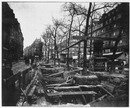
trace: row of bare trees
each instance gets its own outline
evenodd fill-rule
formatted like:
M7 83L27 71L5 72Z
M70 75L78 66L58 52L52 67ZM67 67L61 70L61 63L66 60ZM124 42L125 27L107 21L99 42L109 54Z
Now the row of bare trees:
M56 64L56 57L58 60L59 50L61 50L62 49L58 49L61 43L66 40L66 45L63 46L69 47L71 38L76 35L78 36L82 36L87 37L88 35L88 29L92 29L90 30L92 31L94 24L95 21L99 21L103 12L106 12L115 7L118 3L97 3L76 3L68 2L63 4L62 9L64 11L65 15L66 16L62 19L57 19L53 18L52 21L53 21L53 25L48 25L45 31L42 35L43 40L45 49L44 48L45 54L45 56L49 57L50 50L51 52L52 50L50 49L54 49L54 64ZM83 66L83 73L81 74L85 74L87 69L86 68L86 54L87 54L86 50L87 46L87 41L89 41L85 39L81 39L78 43L77 41L79 47L78 48L78 60L80 59L80 42L81 42L85 43L84 44L83 55L83 61L84 59ZM67 48L67 67L69 67L69 48ZM91 53L91 46L90 48L90 55ZM92 40L89 42L92 43ZM92 26L91 27L91 28L88 27ZM92 32L91 35L92 37ZM48 59L49 61L49 58Z

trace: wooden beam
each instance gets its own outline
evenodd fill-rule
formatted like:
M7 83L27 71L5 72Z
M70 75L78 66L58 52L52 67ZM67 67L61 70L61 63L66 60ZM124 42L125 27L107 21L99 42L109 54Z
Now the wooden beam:
M54 87L55 90L62 90L75 89L79 89L81 87L79 86L66 86L62 87Z
M26 90L24 90L25 94L27 95L29 93L31 86L35 83L37 76L37 72L38 74L37 70L33 78L26 88Z
M100 37L90 37L84 36L85 38L80 40L77 42L71 45L66 48L61 50L62 51L57 51L60 52L61 52L70 48L74 46L83 41L85 40L83 39L90 40L97 40L110 41L116 41L118 39L116 38L112 38Z
M49 88L54 88L56 86L62 86L67 85L68 85L68 86L73 84L71 83L59 83L61 84L57 83L59 84L53 84L45 85Z
M79 85L80 87L93 88L98 87L102 87L102 85Z
M59 87L55 87L53 88L57 90L61 90L74 89L78 89L82 87L89 88L90 88L103 87L101 86L103 85L80 85L76 86L65 86Z
M64 96L77 95L89 95L98 94L96 92L92 91L82 91L78 92L80 91L76 92L75 91L73 92L63 92L51 93L47 93L47 95L51 97L52 96L63 96L64 94Z
M48 76L46 77L52 77L60 75L64 73L66 71L62 71L62 72L55 73Z
M86 101L86 100L85 96L82 94L82 97L84 101L84 104L88 103ZM83 89L79 88L80 92L82 92L82 90Z
M79 40L79 41L75 43L64 49L63 49L60 51L58 52L61 52L70 48L74 46L83 41L84 40Z
M111 96L114 97L114 95L113 95L107 90L103 87L101 88Z
M36 88L36 85L34 85L31 89L27 96L30 97L32 97L34 92Z

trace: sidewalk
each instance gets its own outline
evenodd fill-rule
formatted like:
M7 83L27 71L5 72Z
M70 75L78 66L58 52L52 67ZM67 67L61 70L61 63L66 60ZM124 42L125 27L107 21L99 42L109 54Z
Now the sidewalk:
M12 70L14 74L18 73L19 70L28 66L22 61L20 61L12 65Z

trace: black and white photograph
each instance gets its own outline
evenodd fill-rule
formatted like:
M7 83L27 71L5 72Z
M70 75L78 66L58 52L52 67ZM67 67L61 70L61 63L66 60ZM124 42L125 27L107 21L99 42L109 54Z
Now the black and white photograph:
M20 1L1 1L1 48L1 102L2 106L33 107L104 107L129 107L129 9L129 2L89 1L84 0L80 1Z

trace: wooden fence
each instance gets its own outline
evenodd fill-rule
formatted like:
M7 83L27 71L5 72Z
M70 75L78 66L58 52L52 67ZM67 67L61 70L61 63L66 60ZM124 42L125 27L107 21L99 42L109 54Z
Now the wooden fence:
M24 89L25 89L25 77L27 73L31 70L31 67L29 66L20 70L19 71L19 72L11 76L7 79L6 80L6 84L9 85L13 83L18 82L18 84L19 88L18 86L19 94L21 92L21 88Z

